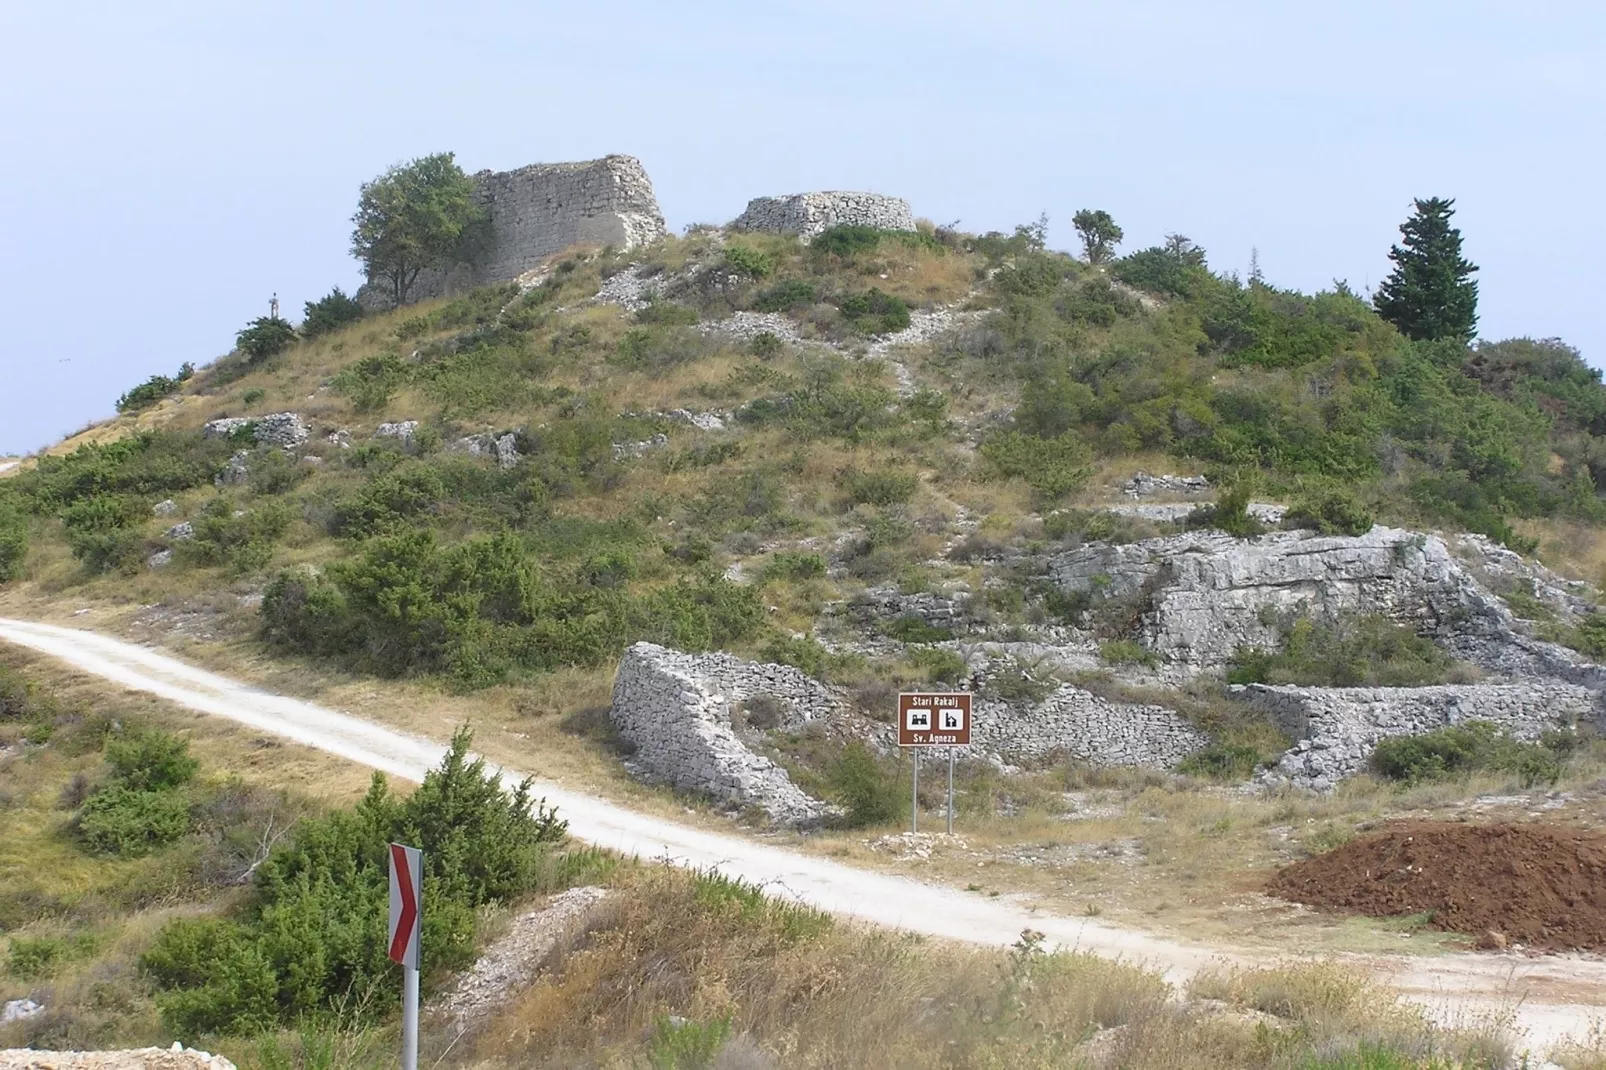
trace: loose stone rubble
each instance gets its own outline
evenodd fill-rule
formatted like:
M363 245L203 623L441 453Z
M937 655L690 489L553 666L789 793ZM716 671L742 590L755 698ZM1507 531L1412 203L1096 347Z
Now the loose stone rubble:
M1106 511L1120 515L1140 518L1162 523L1181 523L1197 508L1208 502L1152 503L1116 503L1104 507ZM1287 512L1287 507L1279 504L1263 502L1251 502L1246 505L1246 513L1268 525L1280 524Z
M0 1025L28 1019L42 1014L45 1010L44 1006L31 999L24 998L7 1001L0 1009Z
M1138 498L1164 494L1187 495L1202 495L1210 492L1211 486L1207 478L1203 476L1154 475L1144 472L1139 472L1121 488L1129 497Z
M666 434L658 433L648 439L634 442L612 444L612 455L615 460L637 459L654 450L666 447L669 443Z
M235 1070L235 1064L223 1056L185 1047L176 1041L171 1048L151 1048L95 1051L50 1051L26 1049L0 1049L0 1070Z
M1579 685L1527 682L1501 685L1449 685L1412 688L1316 688L1289 686L1245 685L1233 689L1239 697L1268 713L1285 733L1298 741L1262 779L1283 780L1314 790L1329 790L1340 780L1363 770L1378 742L1387 737L1419 734L1474 720L1491 722L1510 731L1515 738L1532 741L1549 729L1571 727L1594 716L1597 693Z
M154 517L164 518L176 515L179 510L176 502L172 499L166 499L155 504L152 508L152 513Z
M568 889L539 908L516 917L506 934L494 942L458 980L452 991L441 1000L438 1009L465 1027L471 1026L519 994L564 946L578 940L606 918L611 891L602 887L589 886Z
M406 421L387 422L380 424L375 430L373 438L393 438L399 441L404 448L411 448L414 444L416 435L419 425L417 420L404 420Z
M461 452L473 457L494 457L499 467L505 470L516 466L522 457L517 448L517 433L507 432L500 435L490 432L461 437L448 447L448 452Z
M815 825L831 814L830 808L800 791L783 768L750 750L737 734L734 720L743 702L761 695L773 700L782 724L798 727L842 709L840 698L801 671L787 666L754 664L725 654L688 655L649 643L637 643L624 653L613 688L611 717L622 738L637 749L629 763L637 774L713 798L737 810L758 806L777 824L797 826Z

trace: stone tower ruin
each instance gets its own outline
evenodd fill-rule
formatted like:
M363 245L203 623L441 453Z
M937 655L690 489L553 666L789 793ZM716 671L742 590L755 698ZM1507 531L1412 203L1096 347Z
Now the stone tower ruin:
M623 249L649 244L667 233L649 178L639 160L631 156L611 155L593 161L531 165L505 172L480 171L473 176L477 198L489 215L489 239L473 262L457 264L449 269L421 271L408 296L413 301L461 293L476 287L515 280L553 254L574 245L612 246ZM391 302L388 284L370 279L357 296L369 308L388 308Z

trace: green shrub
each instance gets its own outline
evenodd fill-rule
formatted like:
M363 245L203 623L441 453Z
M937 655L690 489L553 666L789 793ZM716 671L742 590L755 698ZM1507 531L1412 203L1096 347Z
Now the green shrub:
M1303 618L1294 622L1285 633L1280 651L1272 652L1245 648L1235 653L1228 670L1229 683L1260 683L1342 687L1365 686L1421 686L1446 682L1455 666L1453 659L1430 640L1379 615L1332 623L1319 623Z
M300 328L303 335L312 338L335 331L361 319L364 314L363 306L354 298L346 295L337 285L326 295L316 301L309 301L304 304L304 317Z
M894 469L863 470L849 467L838 475L837 482L846 494L851 504L868 504L882 507L906 503L912 498L919 482L915 473Z
M821 554L809 551L786 550L777 552L763 565L762 576L764 581L782 580L799 581L824 576L827 570L827 562Z
M1480 771L1510 773L1519 777L1524 787L1555 783L1561 772L1561 759L1556 752L1539 743L1524 743L1513 738L1508 731L1488 722L1469 721L1415 736L1397 736L1380 741L1371 758L1371 768L1386 779L1410 783L1448 778Z
M980 452L1000 477L1023 479L1043 500L1054 501L1085 485L1092 471L1092 452L1084 442L1070 431L1051 438L1009 430L992 433L982 444Z
M987 678L983 689L987 696L1010 702L1041 703L1059 688L1061 682L1049 674L1035 675L1027 665L1014 658L1010 658Z
M859 254L876 250L885 241L894 241L909 245L940 248L932 236L915 231L887 230L859 224L839 224L826 229L814 237L809 247L812 253L851 258Z
M1101 660L1108 664L1117 665L1140 665L1151 667L1158 665L1159 661L1158 655L1133 640L1120 639L1105 642L1100 645L1099 652Z
M297 336L294 327L285 319L274 317L259 317L237 333L236 348L247 356L250 363L258 363L280 353L296 341Z
M224 498L216 498L208 503L193 523L193 538L180 544L180 553L188 560L204 566L225 566L238 575L263 568L271 558L273 544L287 529L290 518L289 509L278 503L265 504L235 517L232 502Z
M1581 652L1592 657L1599 658L1606 657L1606 613L1590 613L1579 620L1576 629L1576 648Z
M28 937L14 934L10 939L7 957L7 972L19 980L32 981L47 978L55 972L67 957L68 948L62 938L50 936Z
M1242 781L1252 776L1262 760L1262 755L1258 747L1247 744L1216 741L1204 747L1185 758L1177 767L1179 773L1225 782Z
M689 326L697 324L700 319L698 311L694 308L671 301L653 300L635 313L635 322L639 324L666 326Z
M906 329L910 324L911 318L908 306L901 298L885 293L877 288L841 299L838 306L845 320L857 331L863 334L874 335L890 333Z
M830 767L827 778L834 799L846 812L846 823L852 827L863 827L888 823L899 816L903 795L897 774L888 769L867 745L858 740L846 745Z
M954 637L950 630L929 624L919 616L912 614L905 614L884 623L883 630L889 637L905 643L918 644L931 644L950 640Z
M388 351L360 359L337 374L331 382L331 389L350 400L359 412L381 411L410 376L410 369L397 354Z
M761 331L753 336L749 344L750 353L763 360L771 359L783 350L783 344L778 336L769 331Z
M819 298L815 285L799 278L780 281L756 295L753 306L758 311L770 313L787 312L797 308L812 306L818 302Z
M256 872L254 897L237 920L189 919L169 923L142 957L140 965L160 990L157 999L166 1027L181 1034L255 1031L344 1012L363 1018L385 1013L388 1003L373 997L395 977L385 948L386 843L401 840L423 849L423 940L433 968L462 967L472 956L475 912L485 906L547 889L570 869L552 864L552 851L565 837L565 824L531 797L528 781L505 793L496 775L469 754L471 736L458 731L445 758L408 799L395 798L378 773L368 794L355 809L301 822L290 841L276 846Z
M773 270L774 265L771 256L764 251L736 243L727 243L724 252L724 265L726 270L755 280L767 277Z
M116 401L116 408L119 413L136 412L151 407L163 399L179 391L184 383L193 376L193 366L186 362L174 377L154 375L141 384L129 390Z
M23 513L8 502L0 501L0 584L9 581L19 574L27 553L29 541L29 530L27 518Z
M112 769L115 784L134 791L163 791L178 788L189 782L198 770L200 763L188 753L188 741L182 737L157 729L148 728L110 737L105 744L105 757Z
M964 680L968 673L968 669L962 656L954 650L935 646L917 646L909 651L909 660L929 683L957 684Z
M704 1022L671 1019L668 1015L656 1018L647 1049L647 1059L652 1070L710 1070L731 1036L731 1019L727 1016Z
M144 790L114 784L93 793L79 810L75 822L78 835L94 850L127 857L137 857L176 841L188 832L191 823L190 802L182 792L170 790Z
M110 571L129 565L139 546L139 536L127 526L134 520L133 504L126 498L103 494L77 500L62 510L62 520L65 527L70 552L92 572Z
M1189 513L1184 522L1187 528L1213 528L1238 538L1251 538L1265 533L1265 525L1248 511L1251 493L1250 486L1244 482L1223 489L1214 504L1198 506Z
M1374 523L1372 515L1350 492L1342 489L1329 489L1297 499L1284 516L1283 527L1312 529L1323 535L1361 536L1370 531Z

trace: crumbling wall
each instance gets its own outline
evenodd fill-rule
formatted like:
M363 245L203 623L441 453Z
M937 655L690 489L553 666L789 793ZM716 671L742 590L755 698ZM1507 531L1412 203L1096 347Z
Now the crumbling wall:
M796 233L806 242L830 227L841 225L863 225L889 230L915 230L915 222L908 202L903 199L871 193L828 191L773 197L761 197L751 200L742 214L731 225L732 229L789 233Z
M611 155L598 160L550 164L535 164L505 172L480 171L473 176L476 199L489 215L488 239L472 262L421 272L408 294L411 301L455 294L480 286L516 280L555 253L574 245L614 246L623 250L649 244L666 234L665 224L649 179L640 161L631 156ZM368 308L389 308L391 297L388 282L371 278L357 296Z

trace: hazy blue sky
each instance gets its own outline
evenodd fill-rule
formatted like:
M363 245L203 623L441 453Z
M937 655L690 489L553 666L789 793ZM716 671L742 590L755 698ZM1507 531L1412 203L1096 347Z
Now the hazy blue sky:
M628 152L643 159L671 227L732 219L751 196L828 188L866 189L907 196L919 216L997 230L1049 213L1051 245L1070 246L1069 216L1081 206L1110 209L1135 249L1177 230L1204 244L1215 268L1245 270L1253 246L1268 280L1283 287L1376 286L1412 196L1456 196L1469 256L1481 266L1483 336L1560 336L1604 361L1601 171L1606 148L1606 8L1596 2L1185 0L743 3L585 2L274 2L50 3L6 5L0 32L0 453L33 449L110 412L116 395L147 376L215 358L276 290L288 309L360 278L347 246L357 186L393 162L448 148L469 171Z

